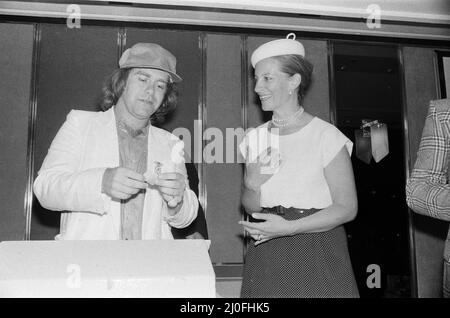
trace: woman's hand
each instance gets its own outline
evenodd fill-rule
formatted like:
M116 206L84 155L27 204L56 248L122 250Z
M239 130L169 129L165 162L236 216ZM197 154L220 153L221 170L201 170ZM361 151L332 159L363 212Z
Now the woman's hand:
M274 214L260 213L253 213L252 216L254 219L264 220L264 222L257 222L239 221L239 224L243 225L245 229L254 240L255 238L255 246L269 240L274 238L286 236L290 236L295 234L293 223L285 219L280 216Z
M281 164L281 160L279 152L275 149L269 147L262 152L255 160L251 160L247 154L247 156L245 177L244 181L247 188L254 190L258 189L274 175Z
M102 179L102 193L103 193L115 199L126 200L133 196L143 189L146 189L147 185L142 175L134 171L127 168L121 167L117 167L113 168L107 168L104 173Z

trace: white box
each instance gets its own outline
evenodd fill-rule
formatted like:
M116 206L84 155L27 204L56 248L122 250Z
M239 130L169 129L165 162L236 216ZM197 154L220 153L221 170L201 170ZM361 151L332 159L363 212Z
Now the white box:
M171 298L186 297L191 298L216 297L215 282L215 275L208 252L210 241L198 240L149 240L145 241L5 241L0 243L0 297L146 297Z

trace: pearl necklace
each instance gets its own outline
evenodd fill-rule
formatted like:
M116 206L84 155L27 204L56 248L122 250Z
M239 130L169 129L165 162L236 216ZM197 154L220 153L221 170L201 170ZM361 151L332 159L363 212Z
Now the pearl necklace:
M301 105L298 110L292 115L285 119L277 119L272 116L272 120L271 120L273 125L279 127L285 127L293 123L293 121L301 116L304 111L304 109Z

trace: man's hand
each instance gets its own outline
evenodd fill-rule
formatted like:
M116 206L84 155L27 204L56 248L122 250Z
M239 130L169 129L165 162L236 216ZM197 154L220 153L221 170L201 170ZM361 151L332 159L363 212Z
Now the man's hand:
M161 173L155 185L159 187L158 188L163 198L169 205L172 208L179 204L182 200L186 186L185 180L185 176L183 174L176 172L168 172L166 173Z
M114 168L107 168L104 173L102 180L102 193L106 194L112 198L117 199L125 200L138 193L141 189L145 189L147 185L144 179L143 175L140 174L127 168L119 167Z

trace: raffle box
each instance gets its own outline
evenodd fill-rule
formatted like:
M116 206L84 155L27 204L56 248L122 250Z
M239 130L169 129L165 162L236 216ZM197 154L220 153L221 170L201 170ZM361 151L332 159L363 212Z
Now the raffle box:
M0 297L159 297L186 297L191 298L216 296L215 285L215 274L208 253L209 241L199 240L148 240L146 241L5 241L0 243Z

